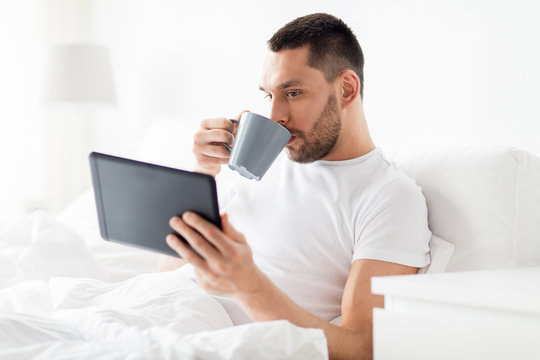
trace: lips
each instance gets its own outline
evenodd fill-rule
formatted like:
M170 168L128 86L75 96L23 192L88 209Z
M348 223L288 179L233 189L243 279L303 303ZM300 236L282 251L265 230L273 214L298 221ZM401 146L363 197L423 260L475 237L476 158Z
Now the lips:
M296 136L291 136L291 137L286 145L289 145L295 140Z

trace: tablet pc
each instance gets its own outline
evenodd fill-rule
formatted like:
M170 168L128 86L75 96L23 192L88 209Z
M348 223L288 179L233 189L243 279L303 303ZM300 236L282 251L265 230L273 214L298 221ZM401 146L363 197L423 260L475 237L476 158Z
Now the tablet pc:
M92 152L89 157L100 231L102 239L178 257L180 256L167 245L165 239L168 234L173 233L187 244L185 240L170 228L169 223L170 218L188 211L197 213L217 226L221 229L221 225L215 180L211 176L132 160L100 153Z

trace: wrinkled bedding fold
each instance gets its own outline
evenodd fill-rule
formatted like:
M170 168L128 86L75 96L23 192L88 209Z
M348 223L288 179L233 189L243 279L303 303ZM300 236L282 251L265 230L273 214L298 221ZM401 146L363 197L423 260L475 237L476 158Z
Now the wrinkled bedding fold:
M0 276L0 359L73 359L180 359L281 359L285 358L306 359L327 359L326 341L322 330L299 328L286 321L253 323L234 327L228 315L220 304L195 283L179 271L145 273L112 283L109 271L88 248L83 237L51 216L41 212L29 215L16 224L0 227Z

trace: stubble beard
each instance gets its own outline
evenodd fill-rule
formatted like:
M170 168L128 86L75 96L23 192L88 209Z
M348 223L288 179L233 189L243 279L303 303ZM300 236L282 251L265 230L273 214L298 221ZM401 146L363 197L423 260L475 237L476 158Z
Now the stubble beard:
M300 163L310 163L325 157L333 150L339 138L342 126L341 118L339 113L335 94L331 94L328 98L327 102L319 118L315 123L312 130L308 134L293 131L293 135L296 136L296 140L302 140L303 142L297 150L291 148L287 148L288 156L290 160Z

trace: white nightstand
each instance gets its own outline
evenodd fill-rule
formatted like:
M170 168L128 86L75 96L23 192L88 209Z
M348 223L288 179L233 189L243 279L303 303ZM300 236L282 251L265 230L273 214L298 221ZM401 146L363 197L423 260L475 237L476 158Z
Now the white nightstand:
M372 278L372 292L385 295L385 309L374 309L374 360L397 359L433 360L494 359L540 359L540 267L498 270L404 276L380 277Z

